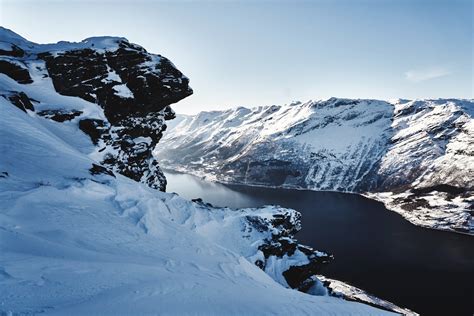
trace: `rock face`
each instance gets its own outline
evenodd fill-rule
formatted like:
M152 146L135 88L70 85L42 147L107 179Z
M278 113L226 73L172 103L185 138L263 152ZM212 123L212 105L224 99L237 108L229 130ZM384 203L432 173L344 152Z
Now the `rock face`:
M23 68L22 66L10 61L2 60L0 60L0 73L2 73L8 76L13 79L19 83L24 84L32 83L32 80L27 69Z
M165 121L174 118L174 112L168 106L192 94L188 79L165 57L149 53L145 49L122 38L104 37L87 39L79 43L62 42L55 44L41 45L29 42L8 30L2 29L2 50L0 50L0 71L15 82L3 78L0 94L9 98L14 104L23 109L33 111L37 108L37 114L58 122L72 121L84 132L89 135L97 148L91 155L103 165L128 177L147 184L153 188L165 190L166 181L152 152L166 128ZM52 85L56 93L66 96L78 97L87 102L87 107L68 104L55 104L47 94L40 95L38 86Z
M203 112L193 116L178 116L176 125L168 132L155 153L163 165L169 168L185 171L221 181L258 185L319 190L331 190L362 193L383 201L390 208L400 213L414 223L428 227L474 233L474 222L472 215L474 200L474 123L473 117L474 105L472 100L445 99L435 100L400 100L392 102L373 100L332 99L277 106L256 107L252 109L238 108L225 111Z
M301 214L292 210L284 209L280 209L280 213L275 213L270 216L252 215L246 215L246 219L249 227L243 230L249 233L253 230L266 236L257 248L258 252L251 259L254 263L268 274L273 275L275 279L284 285L289 287L306 293L315 288L325 288L317 277L315 276L320 273L324 265L333 260L333 256L326 253L314 250L310 247L299 244L295 239L295 235L301 228ZM285 262L287 260L293 260L294 257L297 262L298 258L302 258L300 264L288 266ZM319 295L327 293L312 293Z

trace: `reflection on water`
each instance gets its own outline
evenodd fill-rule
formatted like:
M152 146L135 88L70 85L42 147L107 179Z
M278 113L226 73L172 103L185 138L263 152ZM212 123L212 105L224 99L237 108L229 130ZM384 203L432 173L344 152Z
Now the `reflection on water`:
M265 204L265 200L257 197L243 194L224 185L213 182L204 181L197 177L181 173L166 171L165 173L168 183L166 192L176 192L181 196L188 199L203 198L205 201L214 205L223 207L240 208L260 206Z
M324 271L325 275L348 282L401 306L410 308L424 315L474 315L474 237L426 229L414 226L395 213L386 210L383 204L357 195L332 192L321 192L297 190L274 189L233 185L226 185L204 181L194 176L169 171L165 173L168 180L167 192L175 192L188 199L200 198L217 206L242 207L254 207L271 204L275 204L296 209L302 213L303 228L297 236L301 243L335 254L335 261L326 267Z

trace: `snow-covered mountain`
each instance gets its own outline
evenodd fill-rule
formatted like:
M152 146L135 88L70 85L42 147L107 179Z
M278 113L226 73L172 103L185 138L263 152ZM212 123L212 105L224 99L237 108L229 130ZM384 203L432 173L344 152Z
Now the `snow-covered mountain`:
M224 111L202 112L194 116L178 116L177 123L167 133L155 152L161 164L167 167L193 173L220 181L256 185L343 191L363 193L385 202L388 207L400 213L413 223L429 227L470 233L474 233L473 209L474 205L474 102L470 100L449 99L429 100L400 100L389 102L374 100L357 100L332 98L322 101L296 102L282 106L263 106L250 109L241 107Z
M113 315L176 314L281 314L286 315L309 314L387 314L383 310L344 300L341 295L403 313L409 312L352 288L334 291L328 281L321 282L316 276L332 256L299 244L293 236L300 228L300 214L294 210L271 206L255 209L216 208L199 201L188 201L174 194L159 192L167 184L152 152L166 127L164 121L174 116L169 105L191 94L188 81L165 57L151 54L122 38L104 37L87 39L79 43L35 44L4 28L0 30L0 314Z

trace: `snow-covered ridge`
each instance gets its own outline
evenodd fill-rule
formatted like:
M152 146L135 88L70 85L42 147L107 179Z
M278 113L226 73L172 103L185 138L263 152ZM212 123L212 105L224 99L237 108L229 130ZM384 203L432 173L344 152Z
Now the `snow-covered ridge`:
M12 51L16 47L26 51L37 53L45 52L56 53L74 50L92 49L97 50L100 52L110 51L114 51L118 49L121 42L129 42L125 37L100 36L87 38L79 42L75 42L61 41L57 43L44 44L40 44L29 41L18 34L4 27L0 27L0 32L1 36L0 43L0 49L7 51ZM135 44L134 46L139 47L141 46Z
M474 122L472 118L474 104L473 100L450 99L428 100L397 100L389 102L377 100L357 100L332 98L327 100L258 107L250 109L240 107L224 111L203 112L193 116L186 116L180 119L180 123L170 129L155 152L161 163L167 167L198 174L214 180L257 185L343 191L363 193L384 201L389 208L399 212L412 222L428 227L474 233L474 222L472 218L474 171Z
M332 258L327 254L298 244L293 235L300 229L299 213L293 210L272 206L256 209L233 210L185 200L176 195L160 192L151 188L163 188L165 180L160 178L161 171L151 153L166 126L163 121L175 116L168 105L190 94L187 79L164 58L150 54L121 41L117 50L102 51L91 47L38 53L30 43L8 30L0 28L0 152L0 314L107 315L180 314L238 315L247 314L329 314L380 315L386 312L361 304L349 302L328 294L332 292L313 274ZM116 95L117 85L126 85L134 97ZM303 272L296 278L286 273L296 267ZM59 42L60 47L72 47ZM319 296L299 292L305 291Z

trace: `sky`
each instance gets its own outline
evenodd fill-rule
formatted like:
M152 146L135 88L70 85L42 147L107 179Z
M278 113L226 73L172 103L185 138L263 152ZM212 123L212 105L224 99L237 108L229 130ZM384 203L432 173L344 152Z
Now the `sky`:
M176 112L190 114L205 110L216 110L239 106L258 106L321 99L332 97L388 99L403 98L473 98L473 47L474 43L473 18L473 0L371 0L255 1L153 1L149 0L119 1L82 1L0 0L0 24L37 43L50 43L62 40L79 41L87 37L108 35L125 37L152 52L167 56L189 79L195 94L172 106Z

